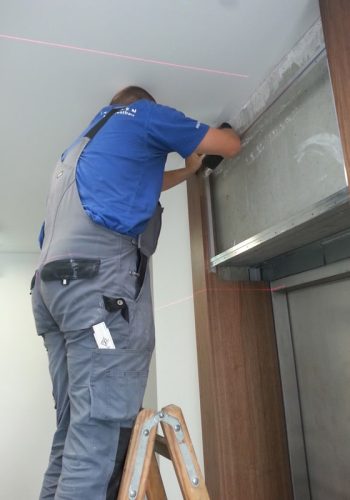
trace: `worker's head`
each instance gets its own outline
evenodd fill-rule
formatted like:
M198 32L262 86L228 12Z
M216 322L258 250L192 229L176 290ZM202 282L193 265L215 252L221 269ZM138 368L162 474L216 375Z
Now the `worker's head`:
M147 92L147 91L140 87L134 86L128 86L120 91L116 94L115 94L110 103L111 105L120 104L130 104L140 99L146 99L151 101L156 102L152 95Z

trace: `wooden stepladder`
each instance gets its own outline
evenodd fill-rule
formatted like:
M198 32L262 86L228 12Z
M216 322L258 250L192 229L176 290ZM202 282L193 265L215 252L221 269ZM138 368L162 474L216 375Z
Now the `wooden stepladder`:
M210 500L208 493L193 447L181 409L173 405L168 405L158 412L148 409L141 410L137 418L133 430L129 447L122 480L117 500L144 500L146 494L147 500L167 500L166 494L156 458L155 453L162 455L172 461L184 500ZM160 422L165 437L157 435L156 431Z

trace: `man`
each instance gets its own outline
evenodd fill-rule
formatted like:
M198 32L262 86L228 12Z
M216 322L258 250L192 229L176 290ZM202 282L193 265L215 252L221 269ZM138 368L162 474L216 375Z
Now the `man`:
M54 437L48 468L44 477L40 500L111 500L116 498L132 426L142 403L154 341L154 331L148 261L156 246L160 227L160 208L158 201L161 190L170 188L185 180L200 168L202 154L233 156L239 151L240 141L232 130L211 128L187 117L174 109L157 104L149 93L138 87L128 87L114 96L109 106L102 109L83 133L63 155L54 172L50 189L44 226L41 238L42 250L32 289L33 310L38 334L42 335L49 359L49 367L56 407L57 427ZM184 169L163 173L167 154L174 151L186 158Z

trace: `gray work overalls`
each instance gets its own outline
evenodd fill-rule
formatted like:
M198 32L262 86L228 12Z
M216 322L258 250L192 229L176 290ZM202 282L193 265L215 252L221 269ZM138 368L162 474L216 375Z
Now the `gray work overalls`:
M56 407L57 429L54 436L48 469L45 474L40 500L115 500L132 424L142 404L154 342L154 330L149 271L134 239L114 232L94 223L86 214L81 204L75 180L77 162L90 137L84 137L70 150L65 159L57 164L51 184L45 221L45 237L32 291L33 310L38 334L43 336L49 359L49 367ZM92 326L105 322L113 340L116 349L101 349L97 347Z

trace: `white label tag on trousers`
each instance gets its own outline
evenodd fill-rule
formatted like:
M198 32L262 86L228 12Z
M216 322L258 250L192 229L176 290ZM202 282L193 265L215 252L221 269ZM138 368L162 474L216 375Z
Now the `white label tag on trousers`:
M109 330L106 326L104 322L98 324L93 326L95 340L99 349L115 349L115 346Z

